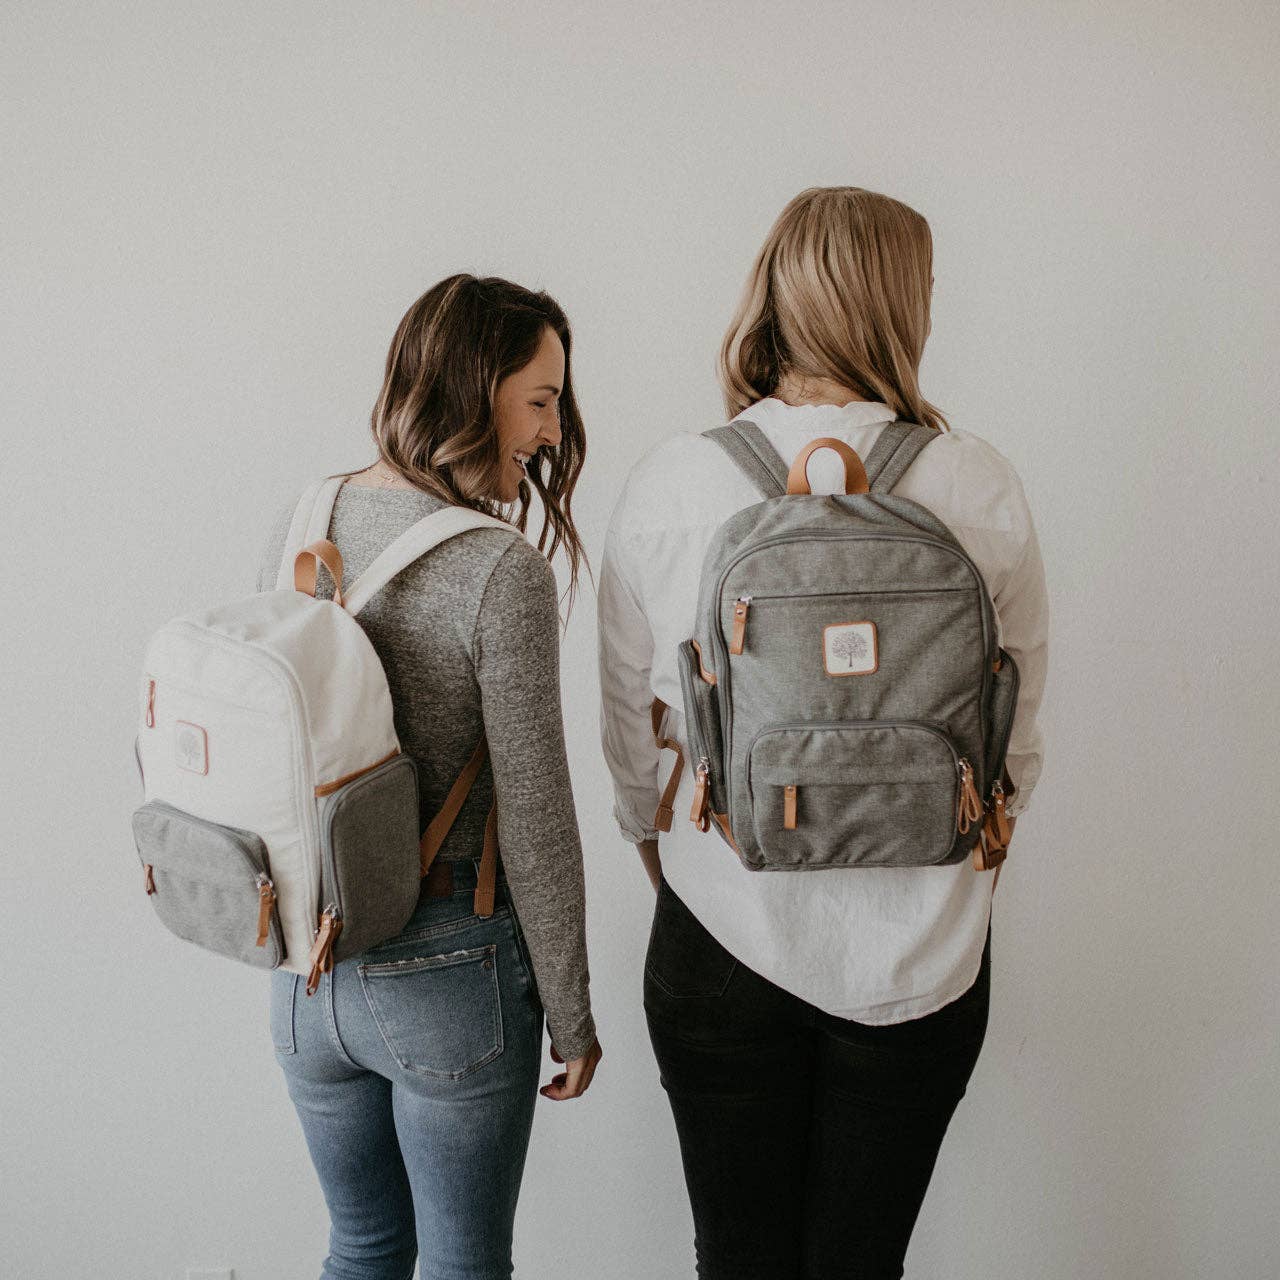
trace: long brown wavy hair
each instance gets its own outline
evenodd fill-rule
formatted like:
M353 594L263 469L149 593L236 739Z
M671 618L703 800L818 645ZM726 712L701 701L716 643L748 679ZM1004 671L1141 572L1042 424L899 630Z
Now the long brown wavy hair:
M486 512L525 530L533 489L538 492L544 511L537 546L549 559L563 547L571 573L566 608L571 608L585 554L571 511L572 496L586 456L585 432L571 382L571 330L565 312L546 292L533 292L502 278L455 274L434 285L411 306L398 325L387 356L384 382L371 416L372 435L383 463L416 487L451 503ZM559 336L565 355L564 381L559 401L561 441L555 449L540 448L513 505L494 500L504 459L500 456L494 410L500 381L530 363L548 326Z
M946 418L920 394L918 371L929 328L932 285L932 238L926 219L908 206L887 196L854 187L815 187L804 190L788 203L765 238L721 347L718 372L729 417L775 392L784 374L830 379L868 400L884 402L899 418L947 430Z

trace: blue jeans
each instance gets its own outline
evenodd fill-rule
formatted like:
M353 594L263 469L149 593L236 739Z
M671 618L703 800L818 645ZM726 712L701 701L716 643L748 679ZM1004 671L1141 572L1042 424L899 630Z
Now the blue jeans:
M483 921L471 909L476 863L454 863L454 891L449 897L422 897L411 921L397 938L335 965L312 998L305 995L305 979L279 970L272 975L270 1022L273 1040L330 1212L331 1234L321 1280L409 1280L420 1255L422 1280L492 1280L510 1277L513 1224L538 1087L543 1017L519 925L501 877L494 914Z

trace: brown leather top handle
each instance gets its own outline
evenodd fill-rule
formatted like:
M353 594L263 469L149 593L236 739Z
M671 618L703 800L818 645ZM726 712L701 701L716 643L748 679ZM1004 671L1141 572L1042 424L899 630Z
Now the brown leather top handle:
M317 581L318 563L323 563L333 579L335 587L334 602L340 606L343 602L342 593L343 564L341 555L336 545L327 540L320 540L305 547L297 553L294 565L294 585L296 590L314 597Z
M841 457L845 467L845 493L850 495L868 492L868 481L864 465L858 454L848 445L835 438L825 437L816 439L807 444L795 460L788 474L787 493L791 495L807 495L811 493L807 475L807 466L812 453L822 448L830 448Z

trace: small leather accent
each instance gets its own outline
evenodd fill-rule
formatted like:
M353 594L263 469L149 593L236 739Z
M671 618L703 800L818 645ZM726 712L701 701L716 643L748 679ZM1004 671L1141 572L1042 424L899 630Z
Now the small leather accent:
M704 682L713 686L717 684L717 678L714 674L707 670L703 661L703 656L700 646L696 640L690 640L698 659L699 669L699 676Z
M795 830L797 825L797 785L789 784L784 787L784 830Z
M371 764L330 782L320 784L315 787L315 794L317 798L326 796L338 790L348 783L370 772L391 760L400 754L400 750L398 746L381 759Z
M744 652L746 624L748 616L749 602L740 598L735 604L734 611L734 622L729 652L733 655L740 655Z
M157 891L154 879L152 864L146 863L144 866L144 885L145 891L148 896L155 894Z
M787 493L791 495L807 495L811 493L807 473L807 464L812 454L820 448L830 448L840 456L845 465L845 494L867 493L868 489L867 475L861 457L849 446L836 438L824 437L810 441L796 458L788 474Z
M661 795L658 807L655 814L654 825L659 831L667 832L671 830L674 814L674 799L679 787L684 765L684 751L677 740L663 736L661 732L664 718L669 708L662 700L655 698L651 704L651 720L655 743L660 750L669 749L675 753L676 759L670 775Z
M427 897L434 898L447 897L452 895L454 888L454 877L453 866L451 862L436 860L431 867L423 882L423 891Z
M333 579L335 587L333 601L341 607L342 601L343 560L337 546L325 538L307 546L297 553L294 566L294 589L311 596L315 596L317 573L317 563L323 563Z
M322 974L331 970L333 962L333 947L342 930L342 920L326 910L322 915L317 934L309 955L310 967L307 979L306 992L307 996L313 996L318 988Z
M967 834L974 824L982 818L982 804L975 785L972 766L967 759L962 758L960 762L961 788L957 816L957 828L960 834Z
M265 947L268 939L271 915L276 903L276 897L273 887L270 882L264 880L259 886L260 903L257 936L255 944L258 948Z
M693 799L690 814L690 819L701 832L709 831L710 822L709 818L708 779L706 772L701 768L697 771Z
M145 725L149 728L154 728L156 723L155 716L155 705L156 683L155 679L150 679L148 686L148 694L145 718Z

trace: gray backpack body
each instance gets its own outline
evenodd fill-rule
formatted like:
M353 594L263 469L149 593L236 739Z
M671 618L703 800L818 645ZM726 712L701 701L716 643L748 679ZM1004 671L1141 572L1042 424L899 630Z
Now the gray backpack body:
M865 463L841 441L813 441L789 472L757 426L741 421L708 432L765 496L722 523L704 559L695 636L680 647L680 667L688 738L697 775L692 819L704 831L714 824L749 869L766 871L929 866L958 862L973 852L975 867L997 867L1008 844L1003 766L1019 686L1016 665L999 647L994 609L981 573L943 521L919 504L893 494L894 485L937 432L905 421L886 425ZM811 495L803 472L809 455L817 447L833 447L845 457L850 493L837 496Z

